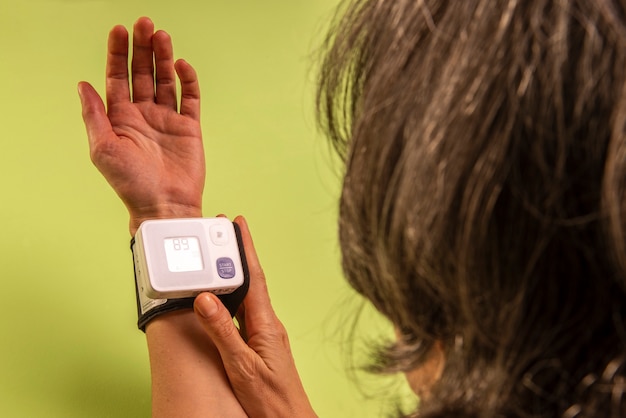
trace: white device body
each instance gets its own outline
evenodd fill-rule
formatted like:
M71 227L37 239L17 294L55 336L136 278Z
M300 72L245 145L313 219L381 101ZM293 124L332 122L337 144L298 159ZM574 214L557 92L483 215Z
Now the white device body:
M230 294L244 283L244 274L238 242L233 223L226 218L189 218L179 219L149 220L142 223L136 233L133 251L137 284L140 295L144 295L151 299L165 299L193 297L202 292L207 291L217 294Z

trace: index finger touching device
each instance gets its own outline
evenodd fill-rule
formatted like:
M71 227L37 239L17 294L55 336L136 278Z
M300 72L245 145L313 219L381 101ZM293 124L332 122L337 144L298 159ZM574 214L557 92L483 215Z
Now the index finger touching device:
M193 297L204 291L208 291L218 295L231 293L243 284L244 278L242 262L234 225L228 218L191 218L181 219L148 220L142 223L136 233L134 253L137 284L140 292L152 299Z
M131 242L131 248L133 255L138 316L138 327L144 331L147 324L157 316L180 309L193 309L195 296L206 291L216 294L233 317L247 292L250 279L241 237L238 226L226 218L195 218L150 220L142 222Z

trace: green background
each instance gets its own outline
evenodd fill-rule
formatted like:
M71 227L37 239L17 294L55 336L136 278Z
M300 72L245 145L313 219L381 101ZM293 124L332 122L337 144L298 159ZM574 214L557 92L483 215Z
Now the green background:
M176 57L185 57L196 69L201 79L204 141L207 154L207 183L204 199L205 216L246 214L268 279L274 306L288 329L302 380L320 417L380 416L387 403L384 392L389 382L357 376L363 385L356 385L348 374L351 333L359 302L341 278L336 231L336 211L341 169L315 126L313 103L317 56L316 52L333 14L335 0L193 1L86 0L0 1L0 226L0 270L3 296L0 305L0 415L4 417L147 417L150 413L149 371L144 336L135 327L136 316L126 211L114 192L91 164L76 89L77 81L89 80L102 94L107 32L117 23L130 27L138 16L146 15L173 37ZM371 317L362 322L369 328L387 330L385 324Z

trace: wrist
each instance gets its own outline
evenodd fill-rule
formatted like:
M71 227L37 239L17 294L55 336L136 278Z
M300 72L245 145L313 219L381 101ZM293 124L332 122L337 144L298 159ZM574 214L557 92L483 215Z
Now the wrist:
M154 219L196 218L202 217L202 211L201 207L178 204L163 204L151 208L131 209L129 207L129 233L134 237L141 223L147 220Z

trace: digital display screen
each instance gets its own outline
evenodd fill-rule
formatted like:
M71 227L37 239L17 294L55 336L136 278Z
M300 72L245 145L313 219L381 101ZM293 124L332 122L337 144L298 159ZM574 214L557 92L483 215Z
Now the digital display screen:
M183 237L173 237L164 239L165 250L168 268L172 272L182 272L199 271L203 270L203 265L202 254L200 250L199 241L197 237L189 236Z

